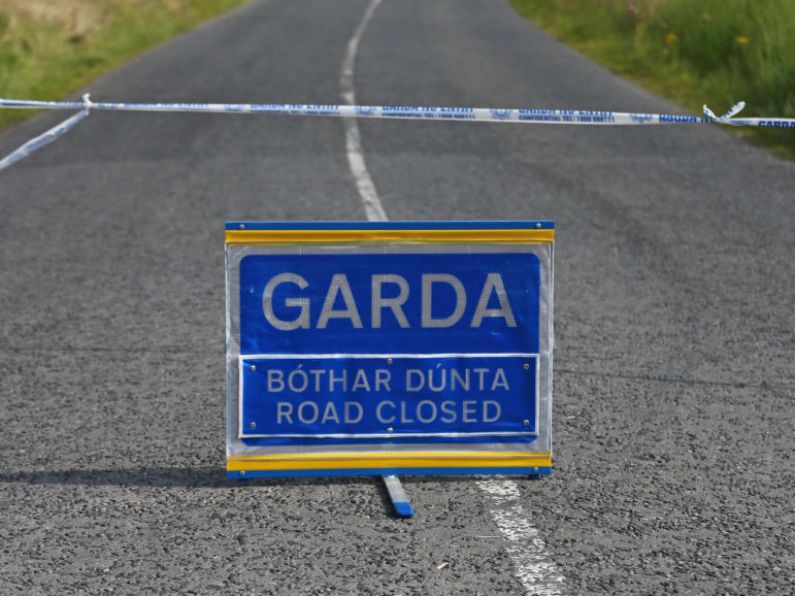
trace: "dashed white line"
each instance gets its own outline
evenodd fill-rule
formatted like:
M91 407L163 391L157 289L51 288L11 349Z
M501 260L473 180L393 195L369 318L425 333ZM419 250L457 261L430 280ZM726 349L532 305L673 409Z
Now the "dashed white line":
M502 535L508 542L506 550L514 565L516 574L528 594L543 596L559 596L563 594L563 578L548 552L539 532L530 522L521 504L520 493L517 484L511 480L498 478L478 481L478 487L493 500L495 506L489 510ZM368 221L384 221L388 220L374 183L367 169L361 142L360 131L356 119L344 119L347 157ZM356 105L354 85L355 62L361 38L377 7L381 4L382 0L371 0L348 44L340 78L341 97L344 103Z
M515 566L516 575L523 585L528 594L543 596L559 596L563 594L564 579L539 535L539 530L532 525L521 503L521 497L518 485L514 481L500 478L479 480L478 485L481 490L492 498L496 507L491 509L491 514L502 534L509 541L506 550Z

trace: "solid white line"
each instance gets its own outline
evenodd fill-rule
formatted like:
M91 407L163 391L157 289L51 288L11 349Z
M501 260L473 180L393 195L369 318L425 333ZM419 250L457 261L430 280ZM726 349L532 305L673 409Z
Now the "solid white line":
M506 550L514 565L517 577L521 582L527 593L542 596L561 596L563 586L563 579L547 551L537 529L531 525L521 505L519 489L515 482L505 479L487 479L478 482L479 488L492 499L497 507L489 510L502 535L509 541ZM389 221L366 166L357 119L345 119L346 147L349 165L357 186L368 220L373 221ZM355 105L354 77L356 56L360 40L374 12L383 0L372 0L365 12L348 45L340 79L341 94L344 102L350 105Z
M492 517L503 535L509 542L506 549L515 566L516 574L528 593L540 596L559 596L563 594L564 579L547 550L544 542L539 536L539 532L531 523L521 503L521 497L517 483L507 479L496 478L480 480L477 484L481 490L491 497L497 506L491 510Z
M346 151L350 169L355 181L368 221L384 221L388 220L380 200L374 183L367 169L362 147L359 127L356 119L344 119L346 143ZM340 80L341 95L344 103L355 106L354 76L356 56L361 38L376 9L380 4L382 0L372 0L362 18L348 44L342 68Z

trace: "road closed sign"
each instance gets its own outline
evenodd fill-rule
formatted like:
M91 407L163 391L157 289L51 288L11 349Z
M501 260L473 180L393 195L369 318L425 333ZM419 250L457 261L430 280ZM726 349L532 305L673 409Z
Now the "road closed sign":
M547 474L551 468L552 304L554 225L548 221L486 222L379 222L291 223L229 222L226 227L227 348L227 471L231 478L287 476L492 473Z

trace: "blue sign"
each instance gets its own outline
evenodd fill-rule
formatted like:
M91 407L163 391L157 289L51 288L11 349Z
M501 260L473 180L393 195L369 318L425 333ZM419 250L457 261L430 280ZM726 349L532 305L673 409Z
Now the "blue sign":
M554 222L544 221L265 222L236 221L226 223L227 369L226 448L229 478L347 475L448 474L549 474L552 464L551 421Z
M346 442L352 439L448 439L510 437L515 441L528 440L537 433L537 358L533 356L436 356L361 357L339 356L241 358L242 399L240 406L240 435L248 444L257 439L288 444L309 438Z
M537 256L527 253L457 253L448 254L323 254L319 255L261 254L245 256L240 264L240 355L267 354L343 353L350 354L415 353L455 354L466 353L539 353L539 333L540 262Z
M533 253L428 253L310 254L252 254L240 260L240 373L239 438L250 445L374 442L385 439L409 442L485 442L498 440L533 441L537 428L540 271L540 259Z

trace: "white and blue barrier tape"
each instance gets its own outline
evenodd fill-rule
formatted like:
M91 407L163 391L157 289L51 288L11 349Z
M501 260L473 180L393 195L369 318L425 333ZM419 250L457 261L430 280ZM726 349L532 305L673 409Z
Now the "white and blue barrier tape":
M8 155L0 160L0 171L23 159L33 152L57 139L77 125L77 123L88 115L89 111L84 109L63 122L52 128L40 135L28 141Z
M735 118L746 107L744 102L737 103L724 115L718 116L705 105L703 116L580 110L536 109L507 109L448 107L328 105L320 104L257 104L193 103L142 103L92 102L86 93L81 101L51 101L0 99L0 108L52 110L81 110L79 113L22 146L0 161L0 171L69 131L92 110L127 112L219 113L353 118L467 122L622 126L681 124L721 124L729 126L795 128L795 118Z
M736 126L795 127L795 118L734 118L746 105L742 101L720 118L705 106L705 116L699 116L579 110L535 109L507 109L448 107L380 106L293 104L233 104L211 103L142 103L92 102L85 95L82 101L65 101L59 102L27 100L0 99L0 108L66 110L90 108L94 110L134 112L225 113L354 118L430 120L585 125L648 125L714 123Z

